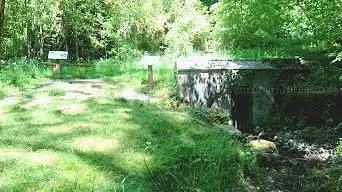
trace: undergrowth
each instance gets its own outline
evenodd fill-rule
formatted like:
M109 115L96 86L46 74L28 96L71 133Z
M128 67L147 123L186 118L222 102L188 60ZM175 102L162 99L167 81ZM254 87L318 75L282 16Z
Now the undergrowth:
M31 80L37 79L46 75L47 70L46 69L42 64L37 61L31 60L33 61L18 60L14 60L16 61L8 61L1 70L0 73L0 80L2 84L11 85L15 86L16 87L23 88L28 85L33 81Z

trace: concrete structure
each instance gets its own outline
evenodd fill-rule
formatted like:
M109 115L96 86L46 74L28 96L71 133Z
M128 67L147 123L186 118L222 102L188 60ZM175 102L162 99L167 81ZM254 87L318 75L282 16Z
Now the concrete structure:
M259 61L237 60L223 60L207 58L186 59L177 62L177 81L181 98L190 103L207 107L217 107L225 109L231 118L231 124L240 130L249 131L252 126L261 125L265 122L265 119L273 105L274 101L272 91L274 79L275 69L271 67L270 62Z

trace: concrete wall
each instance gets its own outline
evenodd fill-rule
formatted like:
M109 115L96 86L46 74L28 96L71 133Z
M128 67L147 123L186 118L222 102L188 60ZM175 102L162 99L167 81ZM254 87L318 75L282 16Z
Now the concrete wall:
M258 71L253 71L253 91L254 89L253 98L253 108L252 106L253 112L252 110L253 116L253 120L252 120L254 125L261 125L266 122L265 121L266 118L269 114L275 103L272 91L273 85L275 78L275 72L277 71L271 70L256 70Z
M263 124L273 105L273 98L271 90L273 83L274 70L268 69L261 70L257 69L242 69L238 70L234 69L187 69L185 70L178 70L178 74L177 76L180 95L183 99L193 104L208 107L219 107L225 109L232 119L232 124L238 128L243 129L250 129L252 125L259 125Z

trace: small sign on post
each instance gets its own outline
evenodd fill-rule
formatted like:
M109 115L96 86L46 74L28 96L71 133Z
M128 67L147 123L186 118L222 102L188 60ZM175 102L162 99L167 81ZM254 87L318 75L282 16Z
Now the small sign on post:
M48 59L53 60L67 60L68 56L68 52L64 51L49 51L48 58Z
M145 56L141 59L140 64L141 65L147 65L148 67L148 83L150 88L152 89L154 85L153 80L153 65L161 64L160 63L160 56Z
M67 60L68 56L68 52L64 51L49 51L48 58L50 60ZM59 63L53 63L52 66L52 68L54 75L60 75L61 71L61 64Z

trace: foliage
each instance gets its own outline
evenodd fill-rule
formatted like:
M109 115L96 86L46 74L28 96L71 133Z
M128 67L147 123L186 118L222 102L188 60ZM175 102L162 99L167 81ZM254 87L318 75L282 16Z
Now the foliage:
M212 124L216 123L217 124L228 124L229 120L230 119L225 110L217 108L193 108L192 110L191 108L191 113L196 117L200 119L201 119L207 123Z
M337 153L338 155L342 156L342 140L340 137L340 140L337 144L337 149L336 147Z
M0 81L5 84L10 85L11 85L22 88L30 84L30 82L34 79L38 79L36 78L41 77L45 74L46 70L38 63L40 62L35 61L15 60L16 61L11 61L2 69L1 70L0 77Z
M202 51L202 52L207 50L211 28L210 20L206 10L201 3L195 0L186 0L184 5L177 1L172 6L171 18L173 18L173 22L167 24L168 31L165 37L165 42L167 46L166 53L171 54L176 54L176 56L185 55L190 55L195 52Z
M213 1L187 0L183 1L177 0L125 1L121 0L97 1L46 0L42 1L34 0L19 1L13 0L6 3L6 13L4 31L4 36L1 48L3 53L0 57L10 58L17 57L35 57L46 58L47 51L64 49L69 51L70 59L93 59L114 57L119 58L124 58L132 55L136 56L137 50L158 53L164 50L169 54L176 56L193 54L195 52L201 52L210 51L216 48L227 54L246 49L259 51L252 57L291 57L305 54L312 51L317 52L325 51L337 53L341 52L341 32L338 30L341 24L341 6L339 0L334 0L328 3L309 0L301 2L293 0L287 1L283 0L279 1L262 0L250 1L231 0Z
M215 12L215 20L217 20L215 32L219 42L222 44L221 48L230 50L231 49L259 48L267 50L272 50L276 48L285 48L286 51L296 50L298 54L308 51L315 51L326 50L335 51L336 48L341 49L339 38L341 34L337 27L340 26L341 16L339 13L342 9L339 0L334 0L329 2L305 0L307 1L294 1L296 0L277 1L263 0L251 1L229 0L221 0Z
M325 61L319 61L316 63L310 63L309 66L301 66L300 70L285 70L280 73L278 78L279 82L276 83L278 89L284 91L283 95L280 93L276 94L277 105L282 112L282 116L292 120L288 121L286 119L285 123L303 124L303 126L313 126L320 125L332 128L340 122L340 116L338 112L341 105L340 98L339 89L342 85L340 78L342 71L338 64Z
M121 56L124 52L128 55L138 48L146 50L158 50L161 41L160 37L163 21L159 26L156 18L164 8L151 9L163 1L93 1L49 0L41 1L35 0L19 1L17 0L8 2L6 7L5 28L5 33L1 57L5 57L10 58L24 56L45 58L48 51L66 49L72 59L106 58L110 56Z
M207 44L211 26L209 16L205 8L199 0L187 0L183 2L178 0L124 1L98 1L94 2L89 0L83 1L59 0L55 1L49 0L42 1L34 0L20 1L16 0L7 2L6 6L5 29L4 39L1 48L3 53L0 57L8 58L19 57L33 57L46 58L48 50L68 50L70 59L76 59L119 58L136 57L140 50L155 53L161 52L161 47L167 45L167 53L190 54L194 51L205 51Z

